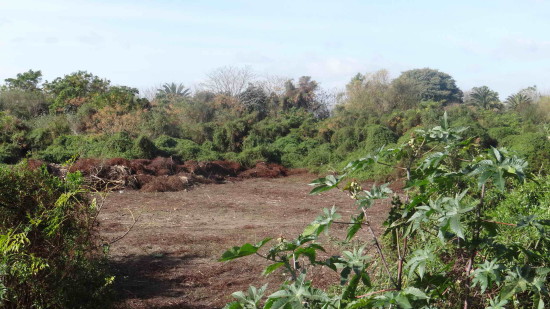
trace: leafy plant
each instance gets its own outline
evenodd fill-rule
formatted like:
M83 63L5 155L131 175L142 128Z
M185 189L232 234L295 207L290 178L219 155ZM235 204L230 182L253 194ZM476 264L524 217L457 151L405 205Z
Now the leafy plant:
M87 192L82 186L83 180L80 174L67 174L64 180L48 173L45 167L35 170L30 169L24 164L16 166L0 168L0 307L6 308L103 308L108 301L109 287L114 278L107 275L106 266L102 257L96 250L94 224L98 209L98 203L87 198Z
M313 181L312 195L336 189L344 191L355 201L349 223L343 221L335 208L327 209L317 218L294 240L280 239L268 249L263 248L273 240L267 239L255 245L248 244L228 250L222 257L221 261L229 261L246 255L255 254L272 262L263 273L267 275L282 266L290 276L289 281L264 301L263 308L374 308L396 306L400 308L455 308L458 304L465 309L482 307L503 308L511 302L520 307L534 306L542 309L550 298L548 279L550 257L547 251L539 253L534 249L548 243L548 227L550 220L533 216L527 217L504 218L512 222L501 222L501 218L488 216L491 210L506 202L506 191L512 191L530 180L526 162L502 149L491 147L485 151L472 139L463 139L460 134L468 128L452 128L445 113L440 125L428 130L417 130L416 135L399 147L379 150L375 153L351 162L337 175L330 175ZM394 168L400 170L406 181L403 194L393 196L393 206L385 223L384 240L371 227L369 209L378 200L387 198L393 193L387 184L373 185L371 189L366 189L352 178L354 174L372 168L376 165L389 165L386 160L390 157L394 158ZM348 224L348 231L345 242L363 244L351 250L344 250L340 255L327 257L319 236L330 231L333 224ZM324 266L340 273L341 293L332 295L313 287L311 281L305 281L309 268ZM536 241L523 244L497 237L502 229L522 229L529 225L537 230ZM366 251L367 239L357 235L360 230L365 230L374 244L374 252ZM382 266L378 268L368 267L367 261ZM255 308L260 307L257 296L254 300Z

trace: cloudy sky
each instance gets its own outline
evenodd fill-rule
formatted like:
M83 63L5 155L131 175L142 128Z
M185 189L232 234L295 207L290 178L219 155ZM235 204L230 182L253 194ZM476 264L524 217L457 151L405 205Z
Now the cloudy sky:
M229 1L194 1L158 0L154 1L0 0L0 81L30 69L42 70L46 81L79 70L84 70L109 79L115 84L126 85L144 89L166 82L181 82L191 86L201 81L209 71L221 66L249 66L260 74L271 74L294 78L304 75L311 76L325 88L342 87L356 73L388 69L393 78L408 69L428 67L438 69L453 76L463 91L475 86L486 85L498 91L502 98L524 87L536 85L544 92L550 93L550 1L539 0L465 1L392 1L388 0L338 1L286 1L235 0Z

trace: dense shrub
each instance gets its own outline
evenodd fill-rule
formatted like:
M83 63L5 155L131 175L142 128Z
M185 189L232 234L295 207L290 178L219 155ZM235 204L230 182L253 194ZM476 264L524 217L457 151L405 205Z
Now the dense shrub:
M348 208L339 213L336 206L325 210L294 239L264 239L254 244L249 243L231 248L222 254L220 261L228 261L255 254L269 263L264 271L265 276L282 268L287 279L273 294L265 295L266 287L249 289L248 293L236 292L231 294L237 299L226 308L465 308L508 308L508 303L515 308L545 308L550 300L548 275L550 259L548 229L550 222L547 209L549 180L543 177L534 183L526 172L527 162L502 148L482 151L473 139L463 139L460 135L465 129L449 127L446 115L440 125L428 130L418 131L414 139L390 149L367 155L350 162L337 174L332 173L311 183L314 187L310 194L318 194L336 188L352 198ZM393 192L388 184L364 184L357 181L356 175L372 169L377 164L401 171L407 183L403 191L393 195L384 233L380 238L371 226L372 216L377 216L375 205L381 206L380 199L389 199ZM322 291L306 278L316 268L332 269L340 279L340 287ZM323 246L328 238L328 245L341 244L342 253L327 255ZM342 226L337 234L325 237L334 225ZM340 239L340 231L347 228L347 237Z
M200 146L200 150L197 155L197 160L200 161L212 161L222 159L223 156L220 152L216 151L214 147L212 142L208 141L206 141ZM194 145L190 143L184 143L184 147L186 146L188 151L189 150L193 150L194 152Z
M0 146L0 163L14 163L18 161L21 156L21 150L18 146L11 143L1 143Z
M87 142L92 142L92 139L81 136L68 135L64 135L55 139L51 145L44 150L39 152L37 156L41 159L50 162L59 163L64 162L70 159L76 155L82 155L85 151L85 149Z
M547 208L550 203L550 176L535 178L536 182L531 182L520 185L517 189L503 194L492 194L495 201L487 214L490 219L505 222L513 222L517 216L521 216L526 217L533 216L541 220L550 220L550 213ZM506 243L511 242L518 246L528 246L537 251L539 256L550 257L550 247L541 246L541 235L535 226L528 226L523 230L501 227L496 238L501 243ZM533 258L536 256L525 256L522 258Z
M131 150L131 155L130 153L129 158L142 159L151 159L156 157L160 154L159 150L153 142L146 136L140 135L134 142L134 144Z
M177 157L183 161L190 160L197 160L200 153L202 149L201 146L190 140L173 138L168 136L163 135L158 138L154 141L160 152L165 156L172 156Z
M51 103L48 97L43 93L39 91L28 91L19 89L0 90L0 110L9 111L11 114L23 119L29 119L47 113L49 104Z
M497 141L501 141L505 138L511 135L516 135L520 133L515 129L511 127L495 127L493 128L489 128L487 131L488 136L493 139Z
M113 278L106 276L105 267L95 249L95 234L93 228L94 219L97 214L95 203L89 201L82 187L82 177L78 174L68 174L64 180L49 174L45 168L32 170L23 164L10 168L0 166L0 307L8 308L104 308L107 289Z
M372 126L367 127L366 133L367 131L365 146L364 151L370 152L375 150L385 145L394 144L397 140L397 135L386 127L377 125L372 125Z
M71 126L66 116L67 115L44 115L34 119L28 124L32 129L28 135L32 150L41 150L52 144L55 139L56 138L62 135L66 135L71 134Z
M278 150L271 147L265 146L259 146L252 148L248 148L242 151L237 157L237 162L246 167L250 167L254 166L257 162L264 162L281 163L281 152Z
M339 156L334 153L334 145L327 143L319 145L321 146L311 149L308 154L304 160L306 166L314 171L318 171L331 168L331 162L336 162L342 160L343 158Z
M28 131L28 127L18 118L6 112L0 112L0 163L15 163L24 153L28 146L27 143L26 135Z
M531 164L530 169L536 172L542 169L547 168L550 164L550 141L546 135L542 133L525 133L517 135L510 135L502 140L502 145L517 153L522 156L526 157Z

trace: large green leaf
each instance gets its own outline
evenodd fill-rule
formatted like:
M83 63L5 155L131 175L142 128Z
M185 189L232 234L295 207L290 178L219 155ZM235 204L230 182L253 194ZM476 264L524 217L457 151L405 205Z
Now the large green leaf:
M248 243L241 246L236 246L230 249L223 253L219 261L229 261L238 258L254 254L262 247L273 238L266 238L261 241L255 245Z

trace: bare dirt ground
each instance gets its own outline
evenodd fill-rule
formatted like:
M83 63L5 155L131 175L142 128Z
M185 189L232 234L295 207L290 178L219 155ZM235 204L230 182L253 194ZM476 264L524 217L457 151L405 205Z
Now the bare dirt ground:
M306 184L317 177L311 174L301 173L286 177L276 178L255 178L221 184L201 185L188 191L152 193L129 190L111 193L108 197L99 217L101 237L107 241L116 239L125 234L136 218L137 222L126 236L111 245L110 256L116 277L117 301L115 306L119 308L220 308L232 299L230 295L233 291L246 290L250 284L260 286L268 282L272 290L285 279L283 272L279 271L266 278L261 273L266 264L258 256L251 256L225 263L217 261L225 250L247 242L254 243L266 237L294 239L324 209L336 205L346 222L354 208L352 200L343 193L335 190L316 196L307 195L312 188ZM389 208L389 201L383 201L369 209L372 224L378 233ZM320 269L311 275L316 286L325 286L337 282L337 275L328 269ZM346 225L334 226L337 235L345 233Z

